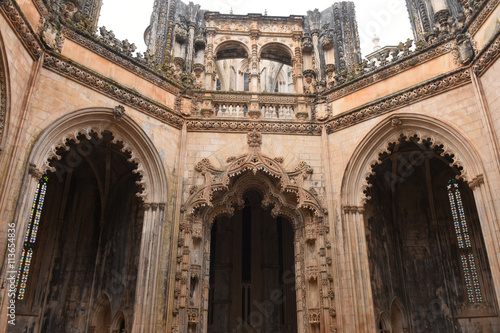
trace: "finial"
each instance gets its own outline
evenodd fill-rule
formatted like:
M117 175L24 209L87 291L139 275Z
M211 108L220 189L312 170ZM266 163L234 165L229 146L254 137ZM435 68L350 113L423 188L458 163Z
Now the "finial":
M231 7L230 12L231 16L233 13L233 8Z
M374 36L372 40L372 41L374 44L374 51L376 51L380 49L381 47L379 45L380 39L375 33Z
M267 9L265 9L265 11L264 15L267 16Z

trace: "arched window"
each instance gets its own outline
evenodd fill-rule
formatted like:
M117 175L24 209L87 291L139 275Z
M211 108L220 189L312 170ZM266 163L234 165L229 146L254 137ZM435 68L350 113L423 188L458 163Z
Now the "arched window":
M249 74L247 69L247 72L244 73L244 91L249 91Z
M32 206L27 230L25 235L24 244L19 266L16 283L17 289L17 299L22 300L24 299L31 263L33 257L33 253L39 227L41 215L46 193L48 180L48 176L44 175L38 183Z
M468 226L466 216L465 214L458 182L454 178L448 182L447 188L449 200L457 239L464 278L465 286L466 286L469 303L482 303L483 299L477 270Z

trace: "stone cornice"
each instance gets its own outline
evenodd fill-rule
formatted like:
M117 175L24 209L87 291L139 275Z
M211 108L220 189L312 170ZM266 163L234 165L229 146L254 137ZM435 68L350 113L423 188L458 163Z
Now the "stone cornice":
M35 60L39 59L43 52L43 47L36 33L33 28L29 23L16 2L11 0L0 0L0 9L5 15L8 21L12 27L14 31L20 38L20 39L30 54Z
M186 122L189 131L230 132L244 132L258 130L267 133L275 133L309 135L321 135L321 127L326 126L329 134L367 120L433 96L448 90L469 83L471 70L479 76L500 57L500 32L496 37L476 58L470 67L460 69L425 82L415 87L403 90L335 117L325 123L310 122L220 119L185 119L178 110L174 110L148 98L133 90L123 86L109 78L103 76L55 53L48 51L44 63L44 67L79 82L120 102L142 111L149 115L175 127L180 128ZM448 41L431 47L412 56L398 61L329 92L329 100L335 100L376 82L381 81L404 70L452 51L457 47L454 41ZM180 99L181 89L173 83L138 64L131 58L116 53L90 38L82 36L68 28L63 28L66 37L132 72L165 89ZM0 0L0 9L33 58L38 60L44 51L44 47L33 28L29 23L16 2L12 0ZM474 25L485 21L500 0L492 0L485 5L469 27L469 33ZM259 93L259 99L267 97Z
M139 64L138 64L129 57L124 56L108 47L89 37L85 36L74 30L64 26L62 30L64 37L86 48L112 62L158 86L175 95L179 93L180 89L177 83L172 82Z
M48 13L48 11L45 5L42 0L32 0L33 4L34 4L38 11L41 15L42 16L46 16Z
M456 43L454 40L450 40L437 45L434 45L414 55L397 61L374 71L366 74L355 80L334 88L329 92L324 93L330 101L334 101L354 92L398 74L399 74L408 69L413 68L426 62L453 51L456 49Z
M467 31L470 36L474 36L490 15L493 11L499 4L500 0L489 0L488 2L487 0L484 6L470 22L469 27L468 25Z
M318 123L306 122L283 122L256 120L224 120L220 119L206 120L187 120L186 123L188 131L217 132L225 132L244 133L255 130L264 133L287 134L311 135L320 136L322 131L322 125Z
M60 56L55 54L47 54L44 60L44 67L65 76L106 95L120 102L142 111L149 115L177 128L181 128L184 122L183 118L171 109L147 98L133 90L122 86L110 79Z
M459 86L469 83L471 81L470 68L458 70L431 80L417 86L401 91L345 113L338 116L326 123L327 133L331 134L340 130L357 124L367 120L409 105Z
M500 54L500 30L494 39L490 42L488 46L484 48L477 58L472 67L476 75L480 76L499 58Z

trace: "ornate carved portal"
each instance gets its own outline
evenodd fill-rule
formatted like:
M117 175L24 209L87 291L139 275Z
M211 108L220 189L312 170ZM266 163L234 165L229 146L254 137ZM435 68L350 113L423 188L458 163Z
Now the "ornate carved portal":
M314 170L304 162L300 162L293 170L288 171L282 166L283 158L273 158L261 153L262 135L255 131L248 134L249 151L245 154L227 159L227 165L222 168L215 168L207 158L197 164L196 169L205 179L204 185L200 187L195 186L191 188L189 197L184 205L178 245L174 313L174 324L171 332L208 332L208 325L211 236L211 230L215 220L222 216L231 216L246 204L244 198L249 192L260 194L262 208L269 210L272 218L283 217L291 223L293 230L295 266L295 278L297 331L302 332L335 332L337 328L331 247L327 237L329 230L325 216L327 212L322 206L314 191L305 189L304 183ZM251 325L248 329L253 332Z

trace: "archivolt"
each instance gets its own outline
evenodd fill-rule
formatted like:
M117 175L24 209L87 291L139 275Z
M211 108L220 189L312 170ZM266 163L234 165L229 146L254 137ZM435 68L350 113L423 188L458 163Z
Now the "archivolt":
M186 202L183 208L187 215L192 215L199 209L203 207L211 207L203 213L211 219L223 213L232 214L234 210L233 205L241 206L243 192L251 188L260 191L264 196L263 204L274 204L273 215L284 215L298 217L291 211L305 209L310 210L315 217L323 217L327 211L322 206L314 190L308 190L304 188L304 182L314 170L302 160L292 171L285 170L282 165L283 159L279 157L273 158L262 154L260 150L261 140L261 134L254 131L248 135L249 153L227 159L229 164L222 169L215 168L208 159L204 159L196 165L196 170L204 176L205 180L204 186L200 188L196 187L191 188L191 195Z
M7 129L9 121L9 102L9 84L8 65L4 50L4 46L2 38L0 34L0 148L5 144L4 139L6 137Z
M369 185L367 179L373 172L373 166L380 163L379 156L388 152L389 144L397 141L402 136L409 138L414 137L421 143L424 139L432 142L431 148L438 146L442 149L442 156L448 155L454 158L451 164L461 170L460 177L469 182L482 175L484 169L479 155L474 147L455 129L440 120L423 115L413 114L400 114L390 116L382 121L368 133L355 150L347 166L342 183L342 205L347 206L362 206L366 198L364 192Z
M49 170L56 171L48 164L53 158L60 159L59 152L62 148L68 150L70 141L79 142L78 136L84 135L90 140L92 132L101 137L104 130L112 133L114 142L120 142L124 145L121 150L130 154L129 161L137 165L135 172L141 174L141 179L137 182L144 190L136 195L148 203L164 203L167 199L166 187L167 183L166 177L160 157L153 144L140 127L129 117L124 115L119 120L115 119L114 110L105 108L98 109L84 109L65 115L47 128L39 137L33 148L30 160L43 173Z

